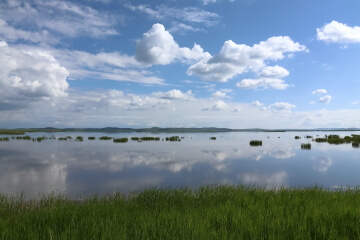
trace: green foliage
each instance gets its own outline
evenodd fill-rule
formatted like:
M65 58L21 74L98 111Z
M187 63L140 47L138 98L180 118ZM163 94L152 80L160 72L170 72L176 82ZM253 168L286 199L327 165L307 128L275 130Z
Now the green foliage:
M307 135L306 138L309 139L314 137L312 136Z
M114 139L112 137L104 136L103 136L98 139L100 140L109 140Z
M10 140L9 137L2 137L4 138L0 138L0 141L4 141L8 142Z
M251 140L250 142L250 146L262 146L262 141L260 140Z
M160 138L158 137L142 137L141 136L140 141L160 141Z
M138 137L131 137L131 140L135 141L139 141L141 139Z
M83 137L81 136L77 136L76 139L76 141L78 141L82 142L83 141Z
M114 139L113 142L116 143L124 143L128 142L128 138L117 138L119 139Z
M164 189L151 189L131 194L127 196L120 194L102 197L96 196L80 201L74 201L58 196L44 197L40 200L25 201L20 197L0 196L0 239L156 239L360 239L360 190L347 190L329 191L318 187L303 189L272 189L268 190L241 186L201 187L197 190L183 189L168 190Z
M63 141L65 141L69 139L66 137L59 137L58 140Z
M302 138L299 136L295 136L296 141L297 140Z
M33 139L29 136L27 135L25 136L18 136L14 138L17 140L31 140Z
M96 138L92 136L88 137L88 140L95 140Z
M211 137L208 139L212 140L216 140L216 137Z
M169 137L166 137L165 140L167 141L176 142L180 142L181 140L179 136L173 136Z
M325 142L329 141L328 140L327 138L316 138L315 141L316 142L320 143Z

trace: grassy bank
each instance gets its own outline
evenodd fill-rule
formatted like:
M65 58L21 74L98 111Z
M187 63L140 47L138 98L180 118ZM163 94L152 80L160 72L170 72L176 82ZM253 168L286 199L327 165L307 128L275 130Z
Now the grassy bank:
M73 201L60 197L45 197L41 200L25 201L21 198L0 197L0 239L360 239L360 190L327 191L320 188L267 190L238 186L223 186L221 187L204 187L194 191L188 189L168 190L153 189L126 196L120 194L104 197L94 197L81 201Z

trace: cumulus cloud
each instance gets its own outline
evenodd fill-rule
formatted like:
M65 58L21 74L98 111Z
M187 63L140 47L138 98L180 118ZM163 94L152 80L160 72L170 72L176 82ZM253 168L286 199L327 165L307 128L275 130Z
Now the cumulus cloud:
M326 103L326 104L330 103L331 99L332 101L332 96L328 95L325 96L319 98L319 100L320 103Z
M264 104L258 101L256 101L252 102L252 104L253 106L260 107L264 105Z
M343 44L356 43L360 43L360 27L358 26L350 27L345 24L337 22L338 21L333 21L327 24L326 24L321 28L317 28L317 39L325 42L332 43L339 43Z
M275 66L270 66L266 67L259 73L259 77L262 78L268 78L272 79L277 78L282 78L288 76L289 74L288 70L284 68L277 65Z
M52 97L59 97L66 96L66 91L68 88L67 77L70 75L66 68L62 67L54 57L46 52L38 51L22 51L7 45L3 40L0 44L0 99L2 107L7 106L10 101L12 105L17 102L21 102L25 105L28 101L32 101Z
M148 32L144 33L142 39L138 40L136 47L136 60L150 65L157 64L165 65L178 61L186 62L191 61L195 61L199 60L203 58L209 58L211 54L204 52L200 45L194 44L194 47L191 49L185 47L181 48L179 46L174 40L172 35L168 32L162 24L154 24Z
M225 92L219 91L214 92L211 96L214 98L222 98L226 97L227 94Z
M156 92L151 95L158 97L159 98L173 100L189 100L193 99L192 92L191 90L188 91L184 93L177 89L174 89L167 92Z
M289 103L282 102L279 102L269 105L269 108L272 109L276 110L277 111L289 111L294 108L296 107L296 106Z
M319 89L314 91L311 93L315 95L316 94L326 94L327 92L327 90L325 89Z
M188 75L199 75L203 80L225 82L239 74L242 74L250 71L258 73L263 69L265 70L267 62L279 60L284 58L286 53L305 51L306 47L292 40L287 36L270 37L266 40L252 46L248 46L244 44L237 44L230 40L225 42L219 54L209 58L204 58L197 63L189 67L187 71ZM263 73L264 76L273 74L283 76L289 73L279 66L275 66L266 69ZM278 82L274 85L284 88L285 86Z
M289 72L284 68L277 65L275 66L270 66L266 67L260 71L258 75L258 79L245 79L238 83L237 84L236 86L243 88L261 88L259 87L265 88L269 88L269 87L277 89L285 89L289 87L291 85L286 84L281 78L285 77L289 75Z
M215 111L222 110L226 108L227 108L227 104L224 102L220 100L219 100L215 102L213 106L209 107L206 106L206 107L201 110L205 111Z

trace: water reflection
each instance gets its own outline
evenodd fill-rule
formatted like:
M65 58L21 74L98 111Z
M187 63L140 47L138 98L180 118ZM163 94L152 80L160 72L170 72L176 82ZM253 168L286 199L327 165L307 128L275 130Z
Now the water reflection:
M72 198L83 197L97 193L110 193L117 191L126 193L148 187L198 187L205 184L219 184L224 183L237 184L241 183L268 187L321 185L325 186L356 186L360 184L360 178L358 174L360 167L360 157L358 149L352 148L351 144L343 145L331 145L324 143L315 143L308 139L294 140L295 133L281 133L281 138L278 138L279 133L242 133L200 134L183 134L184 139L180 142L145 142L139 143L132 140L124 144L98 140L88 141L87 137L95 134L75 133L72 138L81 135L85 137L83 143L72 140L63 141L51 140L41 142L21 141L0 142L0 192L8 194L18 194L22 192L29 198L35 197L40 193L61 192ZM248 144L251 139L262 139L262 146L252 147ZM312 142L312 151L301 151L300 144ZM119 134L115 137L130 137L131 135ZM215 136L217 140L209 140L209 136ZM336 163L338 168L332 168ZM161 138L170 136L165 134Z

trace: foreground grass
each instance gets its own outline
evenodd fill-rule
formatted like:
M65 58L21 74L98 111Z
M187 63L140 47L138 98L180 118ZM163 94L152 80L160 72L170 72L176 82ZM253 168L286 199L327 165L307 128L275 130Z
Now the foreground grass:
M119 194L103 197L94 197L81 201L73 201L60 197L48 196L40 200L24 201L21 197L15 198L0 195L0 239L360 239L360 190L329 191L319 188L266 190L241 186L204 187L194 191L187 189L168 190L154 189L147 190L126 196Z

